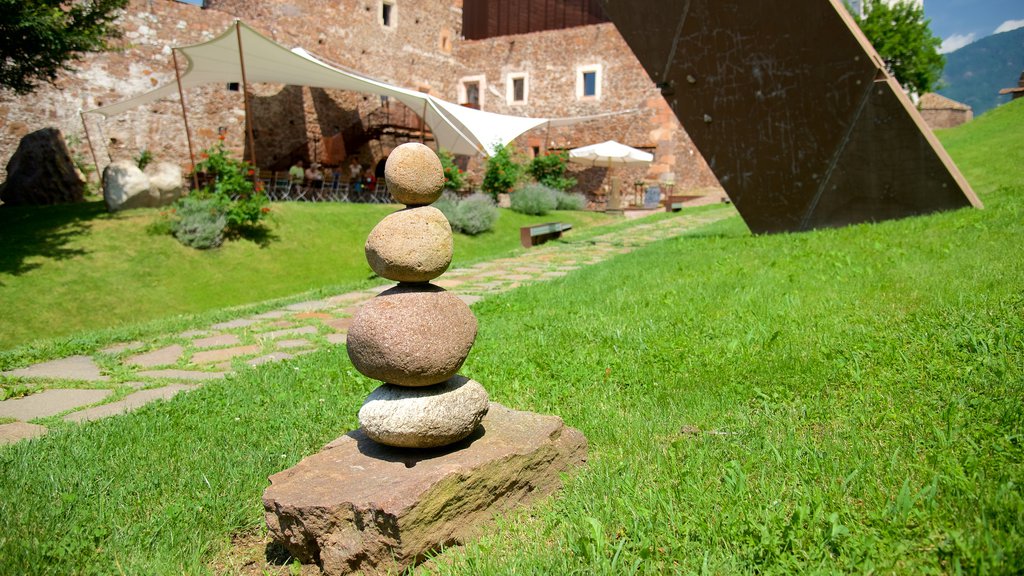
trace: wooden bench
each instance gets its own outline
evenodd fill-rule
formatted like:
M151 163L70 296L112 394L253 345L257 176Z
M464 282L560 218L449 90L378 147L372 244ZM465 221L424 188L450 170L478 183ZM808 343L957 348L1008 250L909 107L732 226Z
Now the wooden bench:
M572 226L569 224L557 222L552 222L533 226L521 227L520 232L520 238L522 246L527 248L544 243L552 239L558 238L566 231L571 230Z
M682 210L684 202L691 197L677 195L669 195L665 202L666 212L677 212Z

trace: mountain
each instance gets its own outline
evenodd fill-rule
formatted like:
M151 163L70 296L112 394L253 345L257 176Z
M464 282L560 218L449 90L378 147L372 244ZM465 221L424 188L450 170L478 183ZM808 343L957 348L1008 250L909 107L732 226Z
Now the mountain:
M1024 67L1024 27L986 37L946 55L946 65L938 93L946 97L970 105L976 116L1010 100L1009 95L1003 96L998 95L999 89L1016 86Z

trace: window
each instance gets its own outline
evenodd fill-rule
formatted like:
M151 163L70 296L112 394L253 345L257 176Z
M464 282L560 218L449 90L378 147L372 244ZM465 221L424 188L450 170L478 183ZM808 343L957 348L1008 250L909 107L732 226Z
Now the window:
M240 91L240 84L237 82L230 82L228 83L227 84L227 90L236 92Z
M527 75L524 73L518 73L516 74L508 74L506 82L507 89L506 92L506 100L508 104L526 104L528 94Z
M461 78L458 85L458 99L459 103L465 106L477 109L482 109L484 102L484 92L486 88L486 83L485 76L481 75Z
M600 65L586 65L577 68L577 80L576 91L577 99L600 99L602 78Z
M381 24L385 27L394 27L396 24L396 11L394 1L383 0L381 5L380 20Z

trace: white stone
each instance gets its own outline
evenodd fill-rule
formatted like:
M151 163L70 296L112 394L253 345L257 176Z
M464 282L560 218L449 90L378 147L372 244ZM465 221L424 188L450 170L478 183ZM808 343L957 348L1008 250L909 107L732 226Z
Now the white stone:
M178 165L165 162L158 162L147 165L144 173L149 177L150 196L158 198L159 205L168 205L182 196L184 189L184 182L182 170Z
M444 446L458 441L470 435L477 427L487 412L489 399L486 390L479 383L461 376L456 376L436 386L414 388L385 384L374 390L365 401L358 415L361 426L367 436L378 443L390 446L409 448L426 448Z
M134 162L127 160L120 160L112 163L104 169L103 178L103 190L104 200L109 211L116 211L133 208L146 207L153 207L159 205L159 194L154 195L151 190L149 178L140 170Z

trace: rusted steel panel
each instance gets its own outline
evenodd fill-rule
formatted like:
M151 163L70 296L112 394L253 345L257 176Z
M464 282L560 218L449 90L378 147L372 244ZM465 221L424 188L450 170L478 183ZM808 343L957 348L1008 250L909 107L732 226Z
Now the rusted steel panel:
M795 231L896 218L981 204L904 94L886 74L882 62L838 0L769 1L651 0L640 10L625 0L603 0L605 9L652 78L661 85L663 95L711 167L748 226L756 233Z

